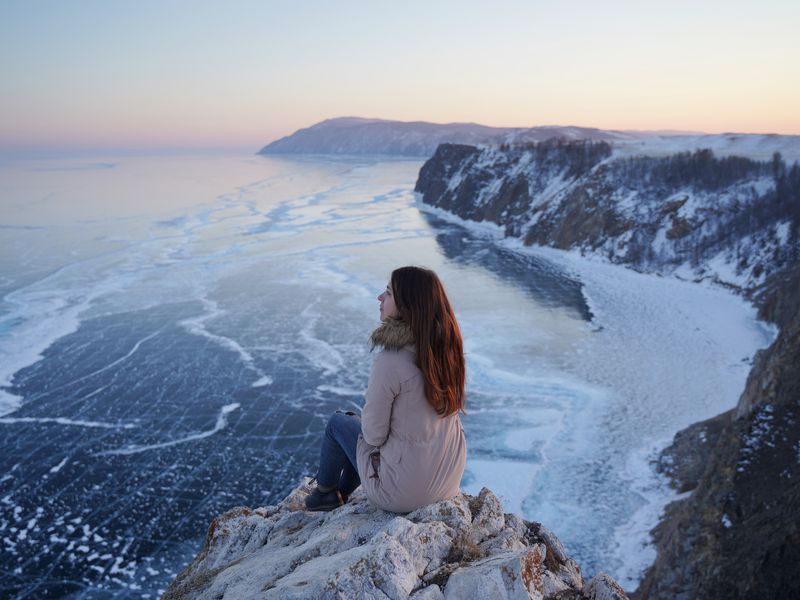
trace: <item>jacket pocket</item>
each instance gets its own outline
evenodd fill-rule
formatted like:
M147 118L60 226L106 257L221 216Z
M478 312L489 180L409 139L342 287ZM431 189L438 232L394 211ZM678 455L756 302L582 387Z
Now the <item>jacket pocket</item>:
M380 472L381 456L380 451L376 450L369 455L369 462L372 473L369 475L370 479L376 479L380 482Z

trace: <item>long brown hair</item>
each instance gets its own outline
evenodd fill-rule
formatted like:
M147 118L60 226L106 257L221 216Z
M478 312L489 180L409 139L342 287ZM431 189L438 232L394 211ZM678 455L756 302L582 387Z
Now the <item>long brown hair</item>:
M390 280L399 317L411 327L415 340L417 365L423 373L426 398L441 416L447 416L464 410L465 364L462 339L459 327L443 286L437 275L432 270L411 266L394 269Z

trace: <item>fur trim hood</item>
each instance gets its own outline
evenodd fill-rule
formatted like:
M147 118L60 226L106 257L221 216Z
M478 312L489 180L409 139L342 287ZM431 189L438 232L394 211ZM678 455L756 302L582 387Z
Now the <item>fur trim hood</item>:
M405 321L395 318L389 318L373 331L370 337L370 342L373 349L377 346L394 350L398 350L407 345L415 345L413 333L409 325Z

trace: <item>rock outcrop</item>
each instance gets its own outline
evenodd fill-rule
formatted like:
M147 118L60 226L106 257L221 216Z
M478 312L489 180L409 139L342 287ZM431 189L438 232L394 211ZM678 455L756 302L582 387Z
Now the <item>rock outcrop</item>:
M415 599L419 600L485 598L556 600L622 600L628 597L611 577L602 573L584 583L579 566L566 554L558 538L544 526L505 512L493 492L484 488L477 497L462 493L450 500L438 502L404 515L377 510L358 489L346 505L327 514L304 511L303 499L312 489L307 479L278 505L254 509L238 507L213 520L203 548L193 562L173 581L163 596L164 600L193 599L254 598L299 599L328 598Z

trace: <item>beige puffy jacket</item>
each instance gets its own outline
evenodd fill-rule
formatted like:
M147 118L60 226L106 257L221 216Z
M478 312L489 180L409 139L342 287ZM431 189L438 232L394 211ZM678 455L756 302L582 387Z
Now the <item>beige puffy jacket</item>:
M368 498L380 508L395 512L408 512L430 503L455 496L458 492L466 461L466 441L458 413L441 418L425 397L423 375L415 363L415 350L410 329L402 320L390 319L373 332L372 343L384 347L375 357L361 417L362 432L359 436L357 448L358 472Z

